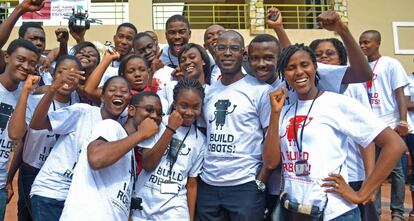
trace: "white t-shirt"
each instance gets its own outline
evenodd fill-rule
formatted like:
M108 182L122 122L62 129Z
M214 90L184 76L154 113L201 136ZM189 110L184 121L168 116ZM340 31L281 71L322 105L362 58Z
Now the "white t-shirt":
M406 86L409 82L405 71L401 64L396 60L390 57L384 56L380 58L375 66L376 60L369 63L373 70L374 74L372 82L372 93L371 104L373 112L379 117L383 119L387 124L393 128L398 121L399 123L399 115L398 106L396 100L396 95L394 91L398 88Z
M128 220L130 208L130 200L135 171L135 161L133 151L130 151L115 163L105 168L97 170L92 169L87 158L87 147L89 143L101 137L109 142L116 141L127 137L127 134L123 127L116 121L109 119L101 121L94 126L89 140L83 145L76 168L75 169L73 178L60 220L62 221L73 220L86 220L90 221L113 220Z
M114 67L115 66L110 65L106 70L103 75L98 87L102 87L108 79L114 76L118 76L118 71L119 67L118 66Z
M295 104L290 105L283 108L279 127L280 129L282 167L284 179L284 192L288 192L288 199L293 202L318 206L322 209L328 198L327 206L324 213L324 220L330 220L356 207L357 206L348 202L337 194L325 193L323 188L321 187L322 179L328 177L328 173L340 173L344 178L347 183L348 179L348 174L346 162L348 151L347 139L350 138L360 145L365 147L387 126L367 109L354 99L334 93L328 92L324 92L321 96L316 99L310 112L309 113L313 100L298 100L297 114L295 118ZM300 151L296 144L298 138L302 151L303 159L308 161L310 173L308 176L296 176L295 171L295 162L299 159ZM304 126L303 123L309 111L308 117ZM294 126L294 119L297 119L296 129ZM295 128L297 133L297 140L295 137Z
M174 69L167 66L164 66L164 67L156 71L153 76L153 83L154 81L157 83L158 87L157 93L159 93L163 91L167 85L167 84L173 80L172 75L171 75L174 70Z
M47 113L52 127L52 131L56 134L60 135L48 158L42 167L33 184L30 195L37 195L63 201L66 199L72 179L75 166L77 163L81 147L87 142L92 130L93 126L97 123L102 120L101 111L100 107L92 106L85 104L75 104L68 107L62 108L53 112Z
M56 142L58 137L51 131L46 129L42 130L37 130L27 127L26 139L25 140L22 157L23 157L23 161L33 167L40 169L46 160L48 156ZM38 104L44 95L43 93L39 95L33 95L29 97L26 110L26 124L29 125L32 118L34 112ZM53 100L49 108L49 113L58 109L72 105L72 100L67 103L63 103Z
M160 56L160 60L167 66L172 67L171 65L178 67L179 65L178 57L177 57L172 54L171 55L170 49L168 44L166 44L161 48L162 50L162 54Z
M410 101L414 101L414 78L412 74L409 78L409 82L410 82L408 86L405 89L405 96L409 96L410 97ZM408 111L409 119L410 117L411 123L414 119L414 111Z
M250 75L247 75L236 82L226 86L219 81L210 86L208 92L205 97L203 111L205 121L207 125L207 142L208 146L205 155L205 161L201 176L202 180L208 184L218 186L233 186L243 184L254 180L259 168L262 163L262 145L264 129L268 127L270 111L268 92L272 89L271 86L260 82Z
M8 123L17 103L21 92L21 87L19 86L15 91L8 91L0 82L0 189L3 189L5 186L7 175L8 162L10 157L10 153L12 146L12 141L8 135Z
M179 127L173 137L173 147L178 148L181 143L188 132L180 151L177 160L173 166L171 180L178 183L180 191L176 194L161 194L160 190L160 186L163 181L169 181L169 176L170 162L167 158L169 147L161 159L159 164L154 171L149 172L142 170L136 183L134 196L142 198L142 204L143 210L132 210L132 218L134 221L153 220L189 220L189 214L187 200L187 193L186 186L188 177L197 177L201 172L203 161L204 152L206 148L205 144L206 138L201 132L193 126L190 127ZM155 136L141 142L139 146L143 148L152 148L160 138L166 129L162 124L159 131ZM168 115L162 119L164 124L168 124Z
M348 138L348 144L349 146L347 159L346 159L348 167L348 176L349 182L363 181L365 179L365 175L364 164L361 153L359 148L360 148L358 144L352 140ZM349 84L343 95L353 98L357 100L365 107L370 110L371 114L373 114L371 110L371 106L369 101L367 92L362 83L357 84Z

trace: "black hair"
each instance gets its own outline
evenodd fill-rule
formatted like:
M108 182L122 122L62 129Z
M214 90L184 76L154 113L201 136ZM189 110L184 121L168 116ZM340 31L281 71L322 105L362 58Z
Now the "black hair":
M239 38L240 42L240 45L243 49L245 46L244 42L244 38L239 32L232 30L228 30L224 31L220 36L219 39L225 36L226 35L230 35L230 36Z
M148 33L144 32L139 32L141 33L136 34L133 41L134 43L143 37L148 37L152 40L153 40L152 38Z
M44 30L42 26L41 27L40 23L36 22L23 22L23 23L20 27L18 31L19 38L24 38L24 36L28 29L31 28L41 29L44 33Z
M109 78L105 81L105 82L102 88L102 95L104 94L107 88L111 81L118 78L122 79L127 83L128 89L129 91L130 89L130 88L129 84L125 78L121 76L113 76Z
M130 100L129 104L132 105L136 105L140 103L144 97L156 97L160 102L160 98L156 93L149 91L144 91L134 94Z
M200 82L198 80L191 78L187 77L179 81L178 82L174 88L173 91L173 99L175 102L178 98L178 97L182 90L195 90L199 92L202 100L204 100L205 94L204 89Z
M368 34L370 34L374 35L375 38L378 43L382 42L381 41L381 33L379 31L375 30L368 30L364 31L361 35Z
M138 32L137 28L136 27L136 26L131 23L127 22L123 23L119 25L118 26L116 30L116 33L119 33L117 32L121 29L119 28L125 27L129 28L133 30L134 30L135 34L139 33Z
M279 49L279 54L281 49L279 40L275 37L273 35L267 34L261 34L259 35L258 35L251 40L250 44L255 43L269 42L273 42L275 43L277 48Z
M56 62L55 67L53 70L53 74L55 74L55 72L60 64L64 61L67 60L71 60L75 62L80 70L83 70L82 65L78 58L73 55L63 55L58 58Z
M95 45L91 42L87 41L83 41L76 45L70 50L70 54L76 55L78 53L84 48L89 47L91 47L96 51L97 55L97 66L100 62L100 55L99 51Z
M210 85L211 83L211 69L210 58L207 53L203 47L197 44L193 43L189 43L184 45L178 54L178 58L179 64L181 64L181 60L180 57L181 57L183 53L187 52L188 50L192 48L196 48L199 52L201 54L202 60L203 60L205 64L203 66L203 71L206 84Z
M31 41L24 39L20 38L22 39L16 39L11 42L8 47L6 53L10 56L16 50L21 47L33 52L38 56L38 58L40 57L40 53L38 49Z
M148 69L150 68L150 64L149 63L146 59L139 56L135 54L129 54L122 58L122 59L119 65L118 72L118 76L124 76L125 69L127 64L129 60L137 58L143 60L145 64Z
M278 73L280 79L284 80L284 71L288 64L290 59L293 54L299 51L304 51L309 54L310 57L313 64L317 65L316 57L312 50L307 46L303 44L297 44L296 42L296 44L288 46L288 47L282 50L281 54L278 59L276 72ZM319 75L317 71L316 70L315 85L318 85L319 79ZM286 85L289 90L291 86L289 86L286 81Z
M347 53L345 48L342 42L339 40L335 38L328 38L326 39L317 39L311 42L312 43L308 46L314 51L315 54L316 50L316 49L320 43L325 42L330 42L335 48L338 53L338 54L340 61L340 65L347 65Z
M168 30L168 25L173 22L182 22L186 24L188 30L190 30L190 26L188 20L184 16L177 14L175 15L174 15L168 18L166 22L165 30Z

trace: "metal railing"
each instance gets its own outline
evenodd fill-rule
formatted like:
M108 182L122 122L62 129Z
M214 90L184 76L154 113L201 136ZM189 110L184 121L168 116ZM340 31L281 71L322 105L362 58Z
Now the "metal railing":
M188 19L192 29L203 29L212 24L218 24L224 26L225 28L242 29L246 29L248 26L248 4L195 4L175 3L171 4L165 3L153 3L153 16L154 20L153 29L165 29L166 20L171 16L175 14L180 14L184 16Z
M112 0L112 2L105 2L97 0L92 0L91 3L90 9L88 13L90 18L98 19L102 20L103 24L108 25L117 25L128 21L129 19L128 0ZM2 22L14 9L19 3L19 0L0 0L0 22ZM54 20L50 19L52 20L47 20L43 21L43 25L47 26L50 25L60 25L67 24L67 20ZM20 20L17 24L18 25L22 24Z
M197 4L175 3L153 3L153 29L165 29L165 21L171 16L175 14L180 14L184 16L188 19L192 29L204 29L212 24L218 24L230 29L247 29L249 26L248 4ZM292 29L312 29L317 28L317 16L322 12L331 8L330 5L321 4L317 5L309 4L264 4L264 8L266 12L270 7L277 7L282 11L285 28Z
M264 4L265 11L272 7L276 7L282 12L283 20L284 27L288 29L315 29L319 28L317 25L317 16L324 11L326 11L332 8L332 5L322 4Z

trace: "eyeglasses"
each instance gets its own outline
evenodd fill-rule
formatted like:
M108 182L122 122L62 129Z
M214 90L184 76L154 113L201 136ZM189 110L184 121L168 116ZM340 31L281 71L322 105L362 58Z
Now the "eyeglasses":
M241 51L245 49L239 45L226 45L218 44L220 45L216 45L215 49L217 52L221 52L222 53L228 50L228 48L231 52L236 53Z
M328 49L329 50L323 51L316 51L315 54L316 57L320 57L324 54L329 57L333 56L337 54L336 51Z
M141 108L143 109L150 114L156 113L157 116L163 117L165 114L162 112L157 112L153 106L148 106L132 105L137 108Z

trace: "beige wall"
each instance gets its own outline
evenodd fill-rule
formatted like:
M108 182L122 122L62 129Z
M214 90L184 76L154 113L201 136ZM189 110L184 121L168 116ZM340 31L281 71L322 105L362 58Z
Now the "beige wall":
M365 0L348 0L349 12L349 27L355 38L357 39L362 31L369 29L378 29L382 34L381 54L393 57L401 61L407 72L410 73L414 71L413 55L395 55L394 52L392 28L392 21L414 21L414 14L412 11L414 8L414 0L399 0L397 5L395 1L383 0L371 1ZM136 25L140 31L145 30L152 29L152 0L129 1L129 7L130 21ZM307 44L314 39L330 37L334 36L333 33L322 30L287 30L288 34L293 42L302 42ZM103 42L107 40L111 40L116 28L115 26L93 26L87 33L86 38ZM47 49L57 47L54 31L57 27L46 27L47 41ZM413 46L411 31L402 30L400 38L402 42L401 46ZM191 41L197 43L202 44L204 30L193 30ZM247 30L240 30L245 38L247 44L252 38ZM161 43L165 43L164 30L157 30ZM17 28L15 28L10 39L17 38ZM266 31L272 33L271 29ZM75 43L71 40L70 44Z

